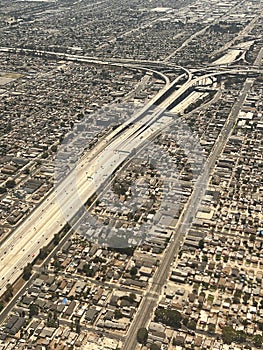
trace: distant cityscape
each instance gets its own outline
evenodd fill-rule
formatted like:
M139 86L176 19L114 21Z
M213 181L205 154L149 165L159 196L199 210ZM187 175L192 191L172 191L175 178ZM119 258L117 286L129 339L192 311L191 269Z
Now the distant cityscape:
M0 350L114 350L248 350L263 349L263 197L262 193L263 121L262 113L263 5L260 0L149 0L0 0L0 288Z

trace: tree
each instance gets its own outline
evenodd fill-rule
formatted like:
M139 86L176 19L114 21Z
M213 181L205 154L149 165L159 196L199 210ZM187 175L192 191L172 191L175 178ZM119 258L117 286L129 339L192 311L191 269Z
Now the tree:
M115 309L114 313L114 317L115 319L119 319L123 317L123 316L120 310L119 309Z
M23 171L24 174L29 175L30 173L30 169L29 168L25 168Z
M77 323L76 326L76 333L80 334L81 330L81 327L79 323Z
M213 333L211 332L215 332L215 325L210 323L209 325L208 323L208 332Z
M56 270L60 270L61 268L61 264L59 260L55 257L54 260L53 265Z
M48 250L47 247L43 247L42 249L41 247L39 254L39 258L42 260L46 258L48 254Z
M238 297L234 296L233 299L233 304L240 304L240 299Z
M243 304L246 305L247 305L250 298L250 295L249 294L245 294L243 297Z
M10 189L15 187L16 183L13 179L10 179L6 181L6 188Z
M136 294L135 293L131 293L130 292L129 297L132 303L133 302L136 300Z
M261 348L263 343L263 336L262 336L258 334L254 336L253 341L254 345L259 348Z
M51 148L52 153L53 152L57 152L57 145L52 145Z
M182 321L183 325L187 326L189 319L186 317L184 317Z
M3 310L4 306L4 304L2 300L0 300L0 312Z
M32 318L32 317L37 315L39 314L39 310L38 306L34 304L30 304L29 309L29 317Z
M131 276L134 276L132 277L136 276L138 271L136 267L135 266L131 268L130 272Z
M94 263L96 264L100 263L104 263L107 261L105 259L98 256L96 256L93 260Z
M57 327L58 325L58 321L56 312L52 313L53 312L49 312L48 315L46 323L47 327Z
M155 312L155 322L160 322L168 326L175 328L179 327L181 324L182 319L182 315L177 310L165 309L158 308Z
M236 290L234 294L234 298L241 298L242 294L242 291Z
M81 319L77 318L75 320L76 333L80 334L81 331L80 320Z
M121 183L115 182L113 185L113 189L114 191L118 196L125 195L125 193L126 193L128 189L128 185L125 183Z
M32 270L32 266L30 263L26 266L25 267L23 271L23 279L25 280L29 280L30 276L31 278Z
M227 344L231 344L232 342L236 340L236 333L234 329L232 328L234 327L229 326L225 326L222 330L222 334L223 342Z
M125 295L121 297L122 300L126 300L127 301L131 304L133 304L135 302L136 298L136 294L134 293L130 293L129 295Z
M187 324L187 327L191 330L195 330L197 325L196 321L192 320L189 320Z
M137 333L137 341L141 344L146 345L146 344L148 337L148 332L146 328L140 328Z
M87 277L94 277L94 272L92 268L91 268L89 264L84 264L83 268L83 272L85 273Z
M239 342L240 343L244 343L246 340L247 335L246 334L244 331L237 331L236 333L236 337L235 341Z
M183 342L180 337L179 339L177 338L173 338L172 344L174 345L172 346L183 346Z
M54 244L57 245L58 245L58 244L60 241L60 236L58 233L54 235Z
M42 159L43 157L44 159L48 158L49 155L48 152L44 152L42 155Z
M203 255L202 257L202 261L205 262L209 261L208 260L208 256L207 255Z
M9 282L6 287L5 300L8 301L13 297L13 288L11 284Z
M199 242L198 247L199 245L199 249L203 250L204 246L204 241L202 238Z

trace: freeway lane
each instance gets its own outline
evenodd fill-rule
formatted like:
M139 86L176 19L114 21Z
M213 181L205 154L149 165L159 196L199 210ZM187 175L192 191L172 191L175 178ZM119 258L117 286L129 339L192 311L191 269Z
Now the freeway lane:
M139 328L146 327L151 318L151 314L157 305L157 297L161 295L162 288L167 281L171 264L178 253L182 241L191 225L193 219L198 210L199 205L209 183L209 178L219 156L223 150L231 134L236 122L240 109L244 103L247 95L253 83L253 79L247 79L240 95L237 101L234 105L229 116L218 137L218 140L215 144L205 164L203 171L197 180L190 198L187 205L182 212L182 213L175 229L175 233L166 250L165 255L152 280L152 282L148 289L147 293L142 301L141 305L129 330L122 349L125 350L132 350L136 349L137 341L137 332Z

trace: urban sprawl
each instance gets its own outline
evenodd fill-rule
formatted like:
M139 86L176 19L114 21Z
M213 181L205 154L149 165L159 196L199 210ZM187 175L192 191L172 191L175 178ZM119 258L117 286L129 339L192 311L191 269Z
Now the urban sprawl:
M262 111L263 5L260 0L112 0L0 0L0 317L0 350L22 349L43 350L171 350L194 349L220 350L263 349L263 201L262 188L263 122Z

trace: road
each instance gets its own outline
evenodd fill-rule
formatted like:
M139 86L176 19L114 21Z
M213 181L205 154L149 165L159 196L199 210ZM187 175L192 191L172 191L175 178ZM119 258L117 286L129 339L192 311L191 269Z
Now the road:
M70 173L63 182L59 184L40 206L34 211L27 218L0 247L0 295L4 294L6 285L15 281L22 273L23 268L34 260L40 249L48 244L53 238L55 233L59 232L65 224L71 220L83 205L110 177L134 149L141 147L147 140L166 127L172 120L161 115L166 111L170 104L196 85L220 74L228 74L228 71L210 73L194 78L190 72L186 81L178 90L177 85L180 77L164 87L144 108L115 130L101 142L85 157L81 161L77 169L78 175L77 188L78 196L71 196L76 193L75 180L75 172ZM171 91L153 113L153 107L160 97ZM177 106L177 113L186 108L185 97Z
M125 340L122 350L132 350L136 349L137 341L137 331L141 328L146 327L156 306L163 287L167 281L171 264L178 253L181 244L186 235L197 212L201 201L209 183L209 177L214 168L216 161L223 150L231 134L236 122L240 109L245 101L247 94L253 83L253 79L247 79L245 83L242 91L238 99L234 105L222 130L218 137L218 142L216 142L214 147L204 166L203 171L200 175L195 185L191 196L187 205L182 212L176 227L174 235L166 249L164 257L154 275L151 283L132 324L125 339Z
M193 33L190 37L185 40L180 47L179 47L167 56L164 60L164 62L168 62L172 58L185 47L194 39L199 36L200 36L206 32L211 26L211 24L215 24L218 23L218 20L214 20L216 21L210 21L210 23L206 26L202 28L198 31ZM245 0L244 0L239 3L233 6L229 9L220 17L220 21L223 21L223 17L224 18L232 12L235 11L236 7L241 5ZM203 17L204 20L207 16L207 14L206 13ZM245 29L243 35L244 36L246 32L245 33ZM225 48L221 49L223 50L227 49ZM256 17L255 20L257 19Z
M228 74L230 71L214 72L199 77L195 77L188 73L188 78L180 88L176 87L178 83L177 79L166 86L140 111L102 140L87 154L80 160L75 171L71 171L54 189L46 199L29 216L0 247L0 296L5 292L7 284L12 283L21 275L24 267L34 260L40 249L48 244L53 238L66 224L72 220L83 205L95 193L100 190L124 161L128 159L133 151L142 148L147 141L156 135L174 121L173 117L163 115L168 107L177 99L184 95L188 90L212 77L221 74ZM199 200L204 192L208 181L208 173L214 165L215 161L223 146L227 136L231 131L238 111L243 102L239 99L240 103L235 106L235 110L223 129L221 135L221 141L211 154L204 172L197 181L188 206L184 210L176 228L177 233L168 245L165 257L159 267L153 279L151 287L143 301L127 338L124 349L135 349L136 337L136 331L149 320L150 314L154 308L156 301L167 278L170 265L178 251L180 244L197 209ZM177 105L177 112L183 111L186 107L187 94ZM244 98L253 81L247 80L243 94ZM153 109L154 104L164 95L166 96L157 108Z
M0 47L0 52L7 52L21 54L26 55L24 54L39 56L45 56L51 58L64 60L83 63L91 63L100 65L113 66L141 69L142 71L154 73L155 75L160 77L168 85L170 82L168 77L160 71L160 67L168 68L179 69L185 72L189 76L191 75L190 70L182 66L174 64L166 63L162 61L140 60L129 59L123 58L108 58L105 60L99 57L80 55L73 54L69 54L58 52L41 50L29 49L25 49L10 47ZM157 67L158 70L153 69L148 67Z
M40 206L34 211L27 218L0 247L0 296L6 291L6 285L15 281L22 273L23 268L34 260L42 247L47 245L60 230L64 227L66 223L71 221L79 210L96 191L100 191L101 186L108 181L110 177L116 170L130 155L133 150L138 149L144 145L147 140L151 138L166 127L169 123L173 122L173 118L162 115L172 102L177 98L183 94L190 88L198 83L203 77L191 79L189 77L185 84L179 89L174 91L153 111L149 112L155 102L160 95L159 94L144 108L125 123L116 129L101 142L85 157L79 163L76 170L71 172L52 192ZM166 92L178 83L175 81L161 91L163 95ZM185 107L182 100L180 103ZM177 109L180 110L180 104Z
M261 15L255 15L255 17L239 32L237 36L234 37L231 41L227 42L224 46L217 50L211 53L211 57L218 55L218 54L227 50L233 46L237 47L239 46L234 44L242 40L252 29L257 22Z

